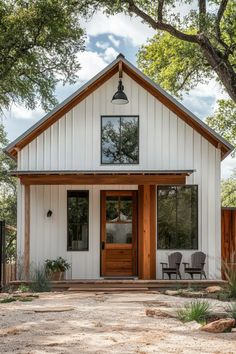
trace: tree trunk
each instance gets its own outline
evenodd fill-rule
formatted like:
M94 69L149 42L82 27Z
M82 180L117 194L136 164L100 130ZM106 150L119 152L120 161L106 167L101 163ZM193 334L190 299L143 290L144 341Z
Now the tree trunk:
M227 92L234 102L236 102L236 74L228 60L222 57L220 52L217 51L211 44L208 38L207 38L203 35L199 35L199 44L204 56L207 60L210 65L217 75L220 80L224 86Z

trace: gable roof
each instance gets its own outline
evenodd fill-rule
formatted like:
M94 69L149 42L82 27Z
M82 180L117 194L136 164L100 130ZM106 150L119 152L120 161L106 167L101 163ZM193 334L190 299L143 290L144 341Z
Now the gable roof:
M13 158L17 158L17 152L33 140L49 127L63 116L75 106L89 95L120 70L121 66L124 72L172 111L216 147L221 149L221 156L223 160L234 148L233 146L202 121L158 85L151 80L127 60L125 58L123 54L119 54L115 60L85 84L36 123L24 133L7 146L4 151Z

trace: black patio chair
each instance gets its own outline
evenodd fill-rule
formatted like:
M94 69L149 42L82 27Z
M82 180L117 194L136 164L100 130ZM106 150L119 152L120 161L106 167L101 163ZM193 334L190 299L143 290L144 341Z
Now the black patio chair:
M196 252L191 255L191 267L189 263L185 262L183 262L184 266L184 269L185 273L190 274L192 280L193 278L194 280L194 275L197 274L201 275L200 276L200 278L201 280L203 275L204 276L206 280L206 274L204 270L205 262L206 258L206 254L200 251Z
M179 252L174 252L168 256L168 263L161 262L162 268L162 279L164 279L164 274L167 274L169 278L170 279L171 279L171 275L174 274L176 275L176 280L178 275L181 280L181 277L180 270L179 270L182 258L182 254Z

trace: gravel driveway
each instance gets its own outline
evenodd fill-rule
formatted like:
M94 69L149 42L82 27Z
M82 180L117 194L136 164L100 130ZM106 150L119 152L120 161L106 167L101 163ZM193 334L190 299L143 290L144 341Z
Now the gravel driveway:
M146 309L151 308L156 309L175 308L190 300L154 293L145 293L128 293L45 293L31 302L18 302L0 304L0 353L39 354L48 353L67 354L99 353L103 354L110 353L124 354L137 353L141 354L150 353L167 354L179 353L190 354L195 353L236 354L236 333L211 334L200 331L182 323L175 318L163 317L146 317ZM64 312L34 312L45 310L61 310L69 310ZM221 308L223 303L217 301L212 301L213 306Z

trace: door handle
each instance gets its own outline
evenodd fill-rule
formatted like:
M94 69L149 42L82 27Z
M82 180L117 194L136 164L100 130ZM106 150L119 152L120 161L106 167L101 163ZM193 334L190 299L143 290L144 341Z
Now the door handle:
M104 250L105 248L105 241L102 241L101 244L101 249Z

